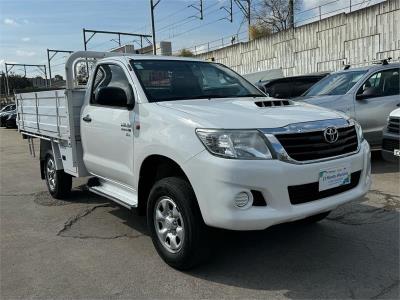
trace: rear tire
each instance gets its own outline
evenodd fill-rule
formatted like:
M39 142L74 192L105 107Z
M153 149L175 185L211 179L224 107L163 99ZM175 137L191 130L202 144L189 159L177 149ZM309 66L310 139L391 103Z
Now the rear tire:
M44 168L45 178L49 193L51 194L53 198L59 199L63 199L67 197L71 191L72 185L72 176L66 173L62 170L56 170L55 160L53 155L49 152L46 156Z
M175 177L169 177L160 180L154 185L150 193L147 208L147 221L150 234L154 245L158 253L165 262L176 269L185 270L192 268L206 259L210 250L206 238L207 228L202 218L193 189L187 181L181 178Z

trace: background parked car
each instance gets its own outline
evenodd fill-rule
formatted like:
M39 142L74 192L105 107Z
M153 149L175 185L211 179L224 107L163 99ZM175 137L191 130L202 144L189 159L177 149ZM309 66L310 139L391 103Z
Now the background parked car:
M382 155L385 160L392 161L400 161L400 108L395 110L389 115L388 124L383 134L382 149Z
M14 110L11 110L3 112L0 115L0 127L4 127L6 125L6 121L11 114L16 113L15 106L14 104Z
M276 79L284 77L283 70L281 69L269 69L267 70L250 73L244 74L242 74L243 77L251 83L255 85L259 82L270 81L268 80Z
M276 98L284 99L288 99L300 96L305 92L312 86L328 75L330 73L316 73L318 74L313 74L280 78L258 82L256 85L263 91L269 94L269 96Z
M2 108L1 108L0 113L1 115L1 113L9 111L14 110L16 109L16 105L14 104L11 104L7 105Z
M8 117L8 113L11 111L16 110L16 106L15 104L11 104L3 107L0 111L0 126L5 126L5 122Z
M17 128L16 122L16 118L17 114L15 110L14 112L11 112L8 117L6 121L5 120L5 124L6 128Z
M400 63L389 64L386 60L379 65L374 65L366 67L343 70L329 75L313 86L305 93L303 97L297 99L312 104L341 111L345 113L359 122L363 129L365 137L373 149L380 149L382 144L382 132L386 124L387 118L390 112L400 106L399 83Z

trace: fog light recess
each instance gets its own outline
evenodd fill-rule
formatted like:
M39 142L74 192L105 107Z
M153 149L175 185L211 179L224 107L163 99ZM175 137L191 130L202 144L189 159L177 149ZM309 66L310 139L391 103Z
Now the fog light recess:
M249 193L245 192L242 192L238 193L234 199L234 200L236 207L243 209L248 207L251 206L252 200L252 195Z

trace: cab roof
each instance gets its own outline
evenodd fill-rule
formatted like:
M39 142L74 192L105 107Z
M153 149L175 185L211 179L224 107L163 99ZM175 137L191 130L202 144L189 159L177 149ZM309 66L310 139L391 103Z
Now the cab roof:
M184 61L188 61L207 62L204 60L188 57L185 57L169 56L149 55L127 55L126 58L134 60L167 60Z

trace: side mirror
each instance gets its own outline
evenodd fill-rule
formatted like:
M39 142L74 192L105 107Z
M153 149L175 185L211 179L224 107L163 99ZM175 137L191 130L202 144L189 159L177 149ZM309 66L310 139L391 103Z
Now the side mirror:
M130 109L134 107L134 100L132 88L129 86L131 91L128 91L129 96L124 89L117 87L106 87L100 88L95 97L95 102L100 105L109 106L126 107Z
M377 89L372 87L368 87L370 88L365 89L362 94L357 94L356 97L357 100L361 100L369 98L371 98L379 96L379 93Z

